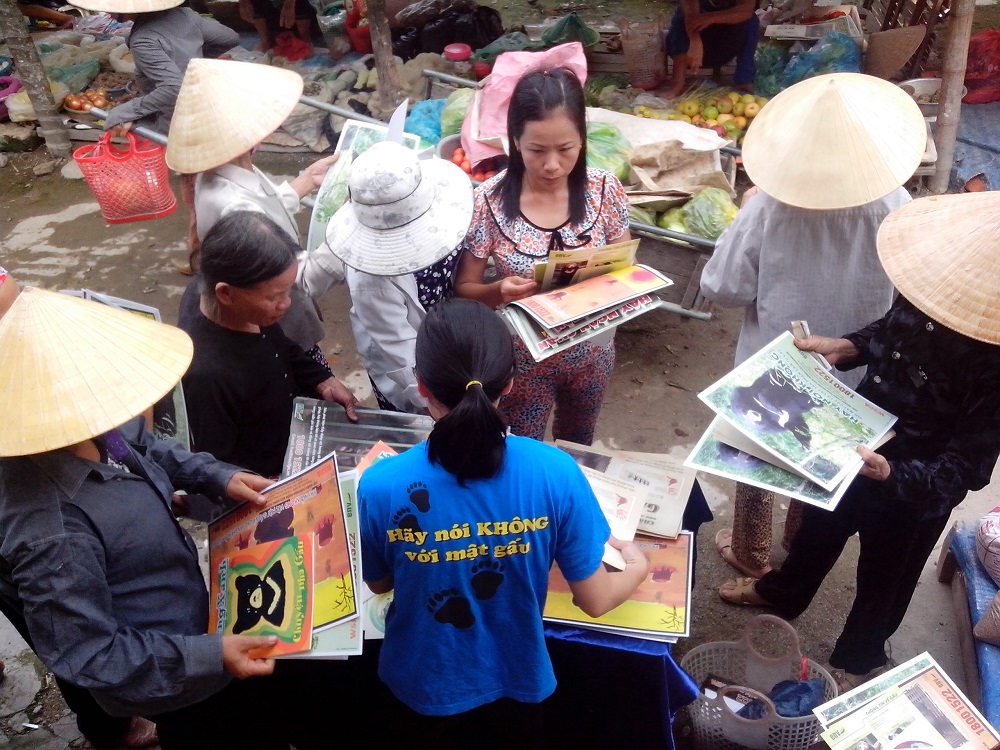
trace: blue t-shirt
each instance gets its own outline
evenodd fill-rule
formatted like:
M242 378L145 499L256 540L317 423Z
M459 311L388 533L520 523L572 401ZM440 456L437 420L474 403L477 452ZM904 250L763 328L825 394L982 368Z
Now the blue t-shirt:
M394 574L394 599L387 614L385 639L380 656L379 675L398 699L425 716L461 713L505 697L524 702L540 702L553 693L556 682L544 639L542 616L551 564L556 561L568 582L584 580L597 571L610 530L589 484L573 460L562 451L534 440L512 436L507 438L506 458L498 476L460 486L453 475L428 461L426 443L374 465L365 472L358 487L364 580L375 581Z

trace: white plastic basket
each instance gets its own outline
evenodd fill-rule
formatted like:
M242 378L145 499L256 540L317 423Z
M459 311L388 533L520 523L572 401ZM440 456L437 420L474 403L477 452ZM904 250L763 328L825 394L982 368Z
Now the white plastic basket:
M823 678L825 684L823 702L836 698L838 691L835 681L823 667L801 655L797 633L786 621L772 615L760 615L747 622L742 639L730 642L713 642L696 647L684 656L680 665L699 686L711 674L728 679L734 683L734 688L724 688L712 699L701 693L687 708L690 715L695 747L699 750L738 750L742 748L757 750L805 750L819 739L820 724L814 715L792 718L780 717L766 695L779 681L801 679L804 665L807 679ZM772 658L761 655L753 645L752 634L755 628L765 624L773 625L787 635L788 649L784 655ZM735 690L737 685L742 692L751 694L765 704L767 712L761 719L745 719L737 715L724 699L727 691Z

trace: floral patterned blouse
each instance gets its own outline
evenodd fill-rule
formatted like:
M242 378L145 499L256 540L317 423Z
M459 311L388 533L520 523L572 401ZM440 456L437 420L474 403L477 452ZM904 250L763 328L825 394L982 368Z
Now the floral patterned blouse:
M481 260L492 255L501 278L516 276L532 279L535 262L546 258L551 250L568 250L591 246L602 246L618 240L629 228L628 200L622 185L616 177L605 170L588 167L587 174L585 218L582 222L572 224L568 221L557 228L549 229L536 226L522 215L510 220L501 210L499 184L505 171L485 182L476 190L472 221L462 248Z

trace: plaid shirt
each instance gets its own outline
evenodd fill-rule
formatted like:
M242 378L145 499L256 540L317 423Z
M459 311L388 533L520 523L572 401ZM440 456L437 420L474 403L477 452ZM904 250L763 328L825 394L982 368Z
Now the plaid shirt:
M861 356L846 369L867 364L867 373L857 390L862 395L898 416L895 437L879 450L889 462L892 471L883 488L910 503L924 519L946 515L965 498L967 492L987 486L1000 453L1000 346L973 340L936 322L900 295L885 317L846 337L858 348Z

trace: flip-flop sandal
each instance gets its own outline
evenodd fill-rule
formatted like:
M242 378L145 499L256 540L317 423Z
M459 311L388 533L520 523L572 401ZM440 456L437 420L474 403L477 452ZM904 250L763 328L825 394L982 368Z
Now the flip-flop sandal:
M739 562L732 550L732 543L733 529L722 529L716 535L715 540L715 544L720 555L726 563L745 576L753 578L759 578L772 570L770 566L760 569L752 569L745 565Z
M719 595L726 602L743 606L764 607L771 607L770 603L758 595L753 587L757 579L750 577L742 577L722 585L719 589Z

